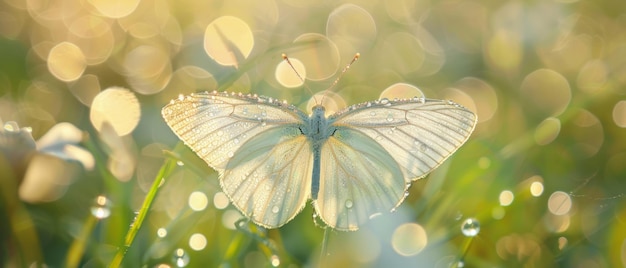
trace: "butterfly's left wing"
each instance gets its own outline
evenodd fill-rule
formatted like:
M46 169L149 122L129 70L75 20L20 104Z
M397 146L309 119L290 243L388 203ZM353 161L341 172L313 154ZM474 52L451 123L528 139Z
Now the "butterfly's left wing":
M315 206L322 219L330 226L342 230L355 230L370 217L394 208L402 202L406 195L406 191L411 182L424 176L438 166L453 153L468 139L476 124L475 114L457 104L448 101L413 98L415 99L392 101L384 100L353 106L328 118L336 130L321 149L321 167L320 190Z
M210 166L220 174L220 185L233 204L246 216L258 224L270 228L276 228L291 220L305 205L310 195L312 155L308 142L299 129L307 116L294 107L267 97L221 92L205 92L180 97L163 108L162 115L166 122L179 137Z

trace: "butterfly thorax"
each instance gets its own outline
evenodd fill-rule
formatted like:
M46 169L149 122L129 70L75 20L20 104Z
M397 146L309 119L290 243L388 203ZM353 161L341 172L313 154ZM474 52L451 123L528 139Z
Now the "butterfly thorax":
M302 131L305 136L309 137L314 146L319 146L333 134L334 128L325 116L325 109L322 105L317 105L312 108L312 113L308 119L308 123Z

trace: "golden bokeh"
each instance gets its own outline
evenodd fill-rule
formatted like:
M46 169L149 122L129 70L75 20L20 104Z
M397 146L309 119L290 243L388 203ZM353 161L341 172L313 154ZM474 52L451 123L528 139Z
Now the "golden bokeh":
M78 79L84 73L86 66L86 62L84 54L79 47L72 43L64 42L55 46L51 49L47 59L48 67L49 70L57 79L68 82Z
M95 97L91 106L90 119L93 126L99 131L103 131L104 125L106 124L113 128L116 133L121 136L128 135L134 130L138 123L140 118L140 106L139 102L133 93L126 89L117 87L112 87L101 92Z
M254 46L254 39L252 31L246 22L237 17L229 16L224 16L216 19L207 26L204 35L204 49L207 54L218 63L225 66L237 66L249 56Z
M456 267L576 266L617 267L626 265L626 211L624 207L626 164L626 4L622 1L482 1L460 0L426 1L360 1L322 2L289 0L177 1L150 0L1 0L0 5L0 204L0 220L8 225L0 233L10 250L0 250L0 266L17 267L44 266L55 267L110 266L117 249L128 249L121 267L131 267L298 266L374 267L393 266ZM296 218L277 230L267 230L246 221L221 190L219 175L185 147L164 123L159 110L177 96L215 90L251 93L283 100L309 114L314 105L325 105L327 116L357 103L374 100L419 97L450 100L476 112L478 125L466 144L427 177L413 182L405 202L393 213L382 213L356 232L324 234L323 222L310 220L314 212L309 205ZM142 227L130 245L125 245L130 226ZM280 56L286 53L302 79ZM346 68L357 52L360 59Z

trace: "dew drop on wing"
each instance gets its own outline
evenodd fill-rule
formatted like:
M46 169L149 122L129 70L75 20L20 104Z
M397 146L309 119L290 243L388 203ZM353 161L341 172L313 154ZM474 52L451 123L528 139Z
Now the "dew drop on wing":
M276 214L277 213L281 210L280 209L278 206L273 206L272 208L272 212Z
M389 113L391 114L388 114L386 119L388 122L392 122L394 119L393 114Z
M351 199L347 199L345 202L345 207L349 209L353 207L353 201Z

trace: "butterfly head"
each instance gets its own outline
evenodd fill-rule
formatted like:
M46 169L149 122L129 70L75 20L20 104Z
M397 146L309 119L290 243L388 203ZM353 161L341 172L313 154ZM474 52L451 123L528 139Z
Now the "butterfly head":
M324 117L326 109L325 107L320 104L316 104L318 105L313 106L312 111L312 116L314 117L318 116Z

